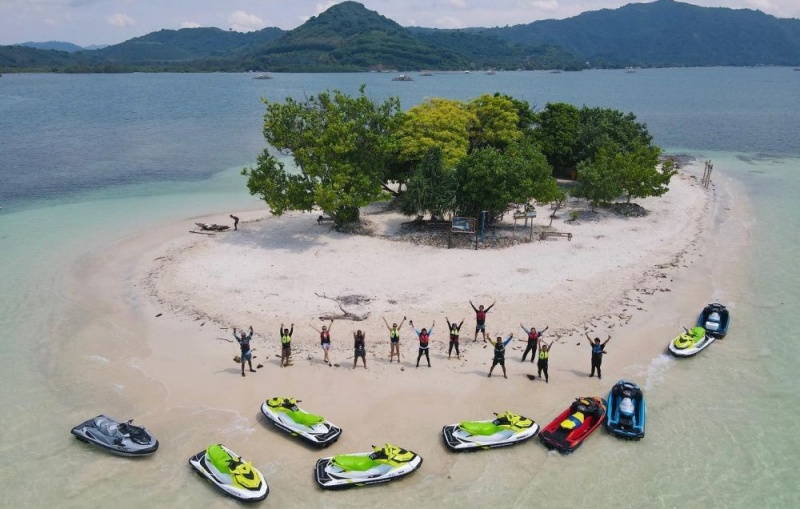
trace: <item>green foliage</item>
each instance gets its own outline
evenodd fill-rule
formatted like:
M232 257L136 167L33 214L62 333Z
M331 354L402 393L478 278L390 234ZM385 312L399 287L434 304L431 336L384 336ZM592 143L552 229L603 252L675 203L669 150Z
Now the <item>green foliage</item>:
M448 168L453 168L458 161L466 155L469 148L470 127L476 123L475 114L461 101L442 98L430 98L413 107L403 116L402 121L394 137L396 144L396 158L401 161L415 164L434 147L442 152L443 165Z
M461 215L477 216L481 211L486 210L492 218L502 213L512 204L525 204L533 200L551 201L559 192L556 182L551 175L551 169L538 147L531 143L522 141L508 146L505 150L489 147L477 150L464 158L456 168L457 191L456 196L456 208Z
M408 182L408 188L403 197L402 213L411 216L429 214L434 217L444 217L445 213L453 211L455 205L456 183L455 175L453 170L445 166L442 151L437 148L431 148L415 168Z
M578 164L579 186L572 191L573 196L585 198L591 202L593 211L598 204L613 200L624 191L615 165L614 158L611 154L607 153L605 149L601 149L596 159L583 161Z
M475 120L470 130L470 146L472 150L488 147L495 147L501 149L512 143L521 139L522 133L519 127L519 118L517 105L505 96L484 94L469 103L468 108L474 114Z
M382 196L382 170L388 158L390 146L389 134L395 129L399 111L399 101L392 97L380 104L374 103L366 96L362 85L358 97L351 97L338 91L322 93L300 102L287 98L283 104L264 100L266 107L263 132L266 140L274 149L291 153L300 175L290 175L266 149L259 159L256 167L245 171L251 194L259 194L274 213L280 214L288 210L310 210L314 204L331 216L338 225L359 219L359 208Z

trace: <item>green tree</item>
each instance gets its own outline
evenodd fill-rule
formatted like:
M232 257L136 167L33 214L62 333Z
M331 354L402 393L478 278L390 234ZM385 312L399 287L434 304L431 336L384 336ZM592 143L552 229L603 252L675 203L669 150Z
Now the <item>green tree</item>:
M572 192L573 196L584 198L590 200L593 210L601 203L608 202L621 195L623 191L621 179L621 171L619 171L615 157L605 146L598 153L594 159L582 161L578 165L579 185Z
M431 148L440 149L444 167L453 168L458 161L466 155L469 148L469 129L476 121L474 114L462 101L442 98L431 98L412 108L403 116L394 138L396 145L396 159L413 165L422 160Z
M412 175L408 181L408 188L403 197L402 213L410 216L430 213L432 217L444 217L445 213L453 211L455 204L456 181L454 171L445 167L441 150L432 147L423 158L421 162L416 166Z
M469 102L468 108L474 115L475 122L470 126L470 150L476 150L487 147L495 147L501 149L512 143L519 141L522 137L522 132L519 128L520 117L517 106L510 98L498 94L492 95L485 94Z
M676 174L672 161L665 162L661 169L657 168L661 151L659 147L643 145L636 145L630 152L614 154L614 163L618 169L621 187L626 196L629 204L632 198L644 198L650 196L660 196L667 192L670 179Z
M461 215L476 216L483 210L488 211L489 217L493 218L505 212L510 204L525 204L533 200L550 201L558 195L559 190L551 169L542 153L534 143L524 141L510 145L503 151L493 147L480 149L468 155L456 167L457 190L456 195L456 207Z
M392 97L377 105L365 95L365 86L361 85L358 97L352 97L338 91L324 92L300 102L287 98L284 103L265 101L266 109L263 132L266 140L275 149L291 154L300 174L287 172L283 165L266 149L258 159L256 167L243 170L243 174L247 176L250 193L261 197L276 215L288 210L310 210L315 205L331 216L337 225L359 219L359 208L382 196L383 169L389 157L390 135L396 127L399 111L399 100Z
M540 145L543 153L554 170L556 174L563 174L574 168L579 162L577 157L578 147L577 141L579 137L581 122L579 109L572 105L564 103L548 103L543 110L537 116L537 127L534 132L534 138Z

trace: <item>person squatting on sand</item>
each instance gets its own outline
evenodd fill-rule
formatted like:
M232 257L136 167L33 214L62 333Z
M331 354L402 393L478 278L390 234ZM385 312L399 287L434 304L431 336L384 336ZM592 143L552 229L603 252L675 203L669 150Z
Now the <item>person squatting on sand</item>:
M531 353L531 363L535 361L537 346L539 342L539 338L548 330L549 326L546 326L541 332L537 332L537 330L532 326L530 330L525 328L523 324L519 324L523 330L527 335L527 345L522 357L522 362L524 362L529 352Z
M364 366L364 368L367 369L366 360L365 333L360 330L353 333L354 341L354 356L353 369L355 369L357 364L357 359L361 356Z
M250 344L253 334L253 328L251 325L249 329L249 334L241 331L240 335L237 335L237 328L233 327L233 335L240 346L240 351L241 373L242 377L245 377L245 362L247 362L249 367L249 372L256 372L252 366L252 352Z
M541 380L542 376L543 372L546 383L549 383L548 369L548 365L550 349L552 345L555 340L554 340L547 344L542 340L539 347L539 353L537 367L538 375Z
M469 303L476 314L476 325L474 341L478 340L477 339L478 332L482 332L483 340L485 341L488 339L486 338L485 323L486 315L496 303L495 300L489 307L484 309L484 305L480 305L477 309L470 299Z
M447 322L450 336L450 340L448 352L448 359L451 359L451 354L454 348L456 352L458 360L460 358L459 345L459 341L460 329L463 324L464 318L459 324L451 323L447 317L446 318Z
M435 321L431 325L430 329L422 328L421 331L416 329L413 324L413 321L409 321L410 325L416 334L419 340L419 350L416 365L417 369L419 367L419 363L423 354L425 355L429 368L431 367L429 353L429 339L433 332Z
M496 365L500 364L504 374L504 378L507 378L507 375L505 365L505 347L513 340L513 332L504 342L500 336L497 336L496 340L488 339L488 340L494 347L493 353L494 353L492 365L489 372L488 377L492 377L492 372Z
M603 355L605 353L604 349L606 344L610 341L611 337L610 334L606 341L601 343L600 337L596 337L592 341L588 333L584 333L589 341L592 352L591 359L591 372L590 377L593 377L596 369L599 379L602 379L601 372L601 367Z
M284 328L284 324L282 322L280 327L281 353L281 367L289 366L289 363L291 355L291 342L293 331L293 324L291 324L291 329Z
M402 326L406 319L405 315L399 325L397 323L393 323L391 327L389 325L387 320L383 316L383 320L389 332L390 338L390 364L392 361L394 356L396 355L399 363L401 358L400 355L399 345L400 339L400 330Z
M323 325L320 330L312 325L310 325L320 336L321 347L324 353L324 362L330 366L331 364L329 358L329 351L331 343L330 331L332 329L333 321L331 318L330 323L327 327Z

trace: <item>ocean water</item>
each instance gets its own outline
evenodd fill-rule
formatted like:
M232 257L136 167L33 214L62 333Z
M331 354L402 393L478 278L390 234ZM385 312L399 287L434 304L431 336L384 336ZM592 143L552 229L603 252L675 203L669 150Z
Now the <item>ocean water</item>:
M81 464L68 437L69 421L91 391L92 376L80 377L64 367L61 360L75 354L74 335L95 315L67 292L77 262L116 240L185 217L256 207L259 203L248 195L238 169L253 162L263 146L261 97L276 100L335 88L353 94L363 82L375 99L397 94L405 109L433 95L466 99L497 90L541 106L554 100L633 111L666 150L714 160L715 180L734 179L733 186L718 186L720 207L740 197L725 190L731 188L746 194L750 215L742 221L719 214L718 228L725 233L715 246L707 299L730 303L734 320L730 336L688 363L657 356L645 370L650 420L647 439L639 444L600 443L570 459L548 455L537 476L513 481L514 493L491 494L491 480L484 489L459 485L461 496L407 494L418 506L470 504L470 500L510 501L512 508L538 503L630 507L800 507L796 478L800 411L793 401L800 344L794 336L800 325L797 310L800 280L796 270L800 180L800 74L785 68L716 68L566 73L524 72L416 77L414 82L392 82L387 74L276 75L274 80L253 80L247 74L5 75L0 82L0 366L0 452L6 460L0 468L0 486L6 507L77 507L112 496L120 507L155 505L187 506L191 500L172 495L166 479L148 492L144 464L113 463L112 473L138 479L122 490L100 473L107 463ZM487 458L489 472L521 457ZM101 352L86 352L92 363L114 362ZM359 500L375 503L382 499L379 489ZM399 497L414 486L397 485L389 493ZM111 328L116 342L126 334Z

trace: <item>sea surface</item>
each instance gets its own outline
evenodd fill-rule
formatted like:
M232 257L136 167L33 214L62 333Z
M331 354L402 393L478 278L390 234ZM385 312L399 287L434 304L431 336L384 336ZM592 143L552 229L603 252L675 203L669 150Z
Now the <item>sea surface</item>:
M642 69L632 74L614 70L556 74L547 72L449 73L394 83L390 74L274 74L273 80L255 80L248 74L4 75L0 82L0 380L0 493L3 507L84 507L88 501L113 501L115 507L185 507L190 500L174 493L167 480L151 488L136 480L121 486L100 475L105 457L95 454L85 466L60 417L91 395L93 379L62 368L62 353L76 347L71 342L85 320L84 311L67 290L76 262L122 238L185 217L258 207L258 201L248 195L240 169L254 162L264 145L261 129L264 107L260 99L278 100L336 89L355 95L361 83L375 100L397 95L406 109L429 97L471 98L500 91L540 107L558 101L628 110L646 123L656 142L670 152L713 161L715 179L733 179L750 204L746 227L721 219L717 225L724 233L716 242L708 299L729 303L734 317L730 335L698 357L682 363L658 356L647 369L648 435L642 443L605 443L590 454L552 459L535 477L514 479L512 493L496 493L496 503L513 506L672 507L799 507L800 406L794 398L798 389L800 260L800 74L789 68ZM379 488L361 501L400 508L402 500L383 500ZM421 507L448 506L445 492L414 503ZM730 250L725 239L747 234L743 249ZM494 476L487 473L485 490L491 492ZM92 362L107 362L101 353L93 353ZM123 460L114 460L115 471L124 472ZM403 496L399 486L391 491L393 497ZM738 198L721 195L719 203Z

